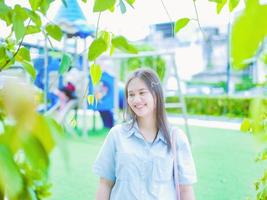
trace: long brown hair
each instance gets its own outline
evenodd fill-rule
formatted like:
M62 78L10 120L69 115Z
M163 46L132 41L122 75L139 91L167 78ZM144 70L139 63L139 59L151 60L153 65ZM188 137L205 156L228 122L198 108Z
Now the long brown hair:
M125 90L126 106L124 118L127 121L131 120L132 122L131 127L133 127L136 120L135 113L133 112L128 104L128 88L129 84L133 79L137 78L143 81L146 85L153 96L154 99L156 103L156 121L157 129L161 131L163 134L165 140L166 140L169 151L171 148L171 143L168 124L167 121L166 113L165 109L164 100L163 90L158 76L153 70L146 68L139 68L139 69L133 72L128 79L125 86Z

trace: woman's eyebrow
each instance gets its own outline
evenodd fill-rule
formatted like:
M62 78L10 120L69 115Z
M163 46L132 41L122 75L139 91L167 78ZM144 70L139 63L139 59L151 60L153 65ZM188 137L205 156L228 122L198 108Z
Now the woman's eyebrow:
M141 88L136 91L148 90L146 88ZM128 93L135 92L133 90L129 90Z

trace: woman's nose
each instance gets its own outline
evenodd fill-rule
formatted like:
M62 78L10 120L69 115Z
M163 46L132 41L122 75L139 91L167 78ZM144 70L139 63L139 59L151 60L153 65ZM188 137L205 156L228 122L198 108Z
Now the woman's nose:
M141 97L139 95L135 95L133 99L133 103L137 103L141 102Z

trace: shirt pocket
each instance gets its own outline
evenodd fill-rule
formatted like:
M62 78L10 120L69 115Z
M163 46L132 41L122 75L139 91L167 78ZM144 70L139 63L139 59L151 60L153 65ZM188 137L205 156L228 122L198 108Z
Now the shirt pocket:
M158 183L162 182L171 181L173 178L173 159L170 157L156 157L153 162L153 173L152 177L153 181L160 182Z
M124 181L128 181L135 177L134 176L134 175L136 171L137 166L136 165L136 156L132 154L128 153L119 153L117 154L116 171L116 176L117 180Z

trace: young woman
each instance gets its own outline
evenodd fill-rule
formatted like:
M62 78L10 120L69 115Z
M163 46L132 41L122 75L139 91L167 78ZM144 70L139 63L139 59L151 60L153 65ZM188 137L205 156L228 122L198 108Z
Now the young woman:
M177 200L173 175L174 165L174 157L172 152L171 143L172 134L177 134L175 143L177 150L177 166L179 173L179 188L181 200L195 200L192 184L196 182L196 173L189 143L185 134L179 129L170 127L166 119L166 114L164 106L163 90L158 77L152 70L146 69L139 69L132 74L128 80L125 87L125 92L127 103L126 117L126 122L112 128L106 138L93 167L93 171L100 177L100 181L96 197L97 200Z

